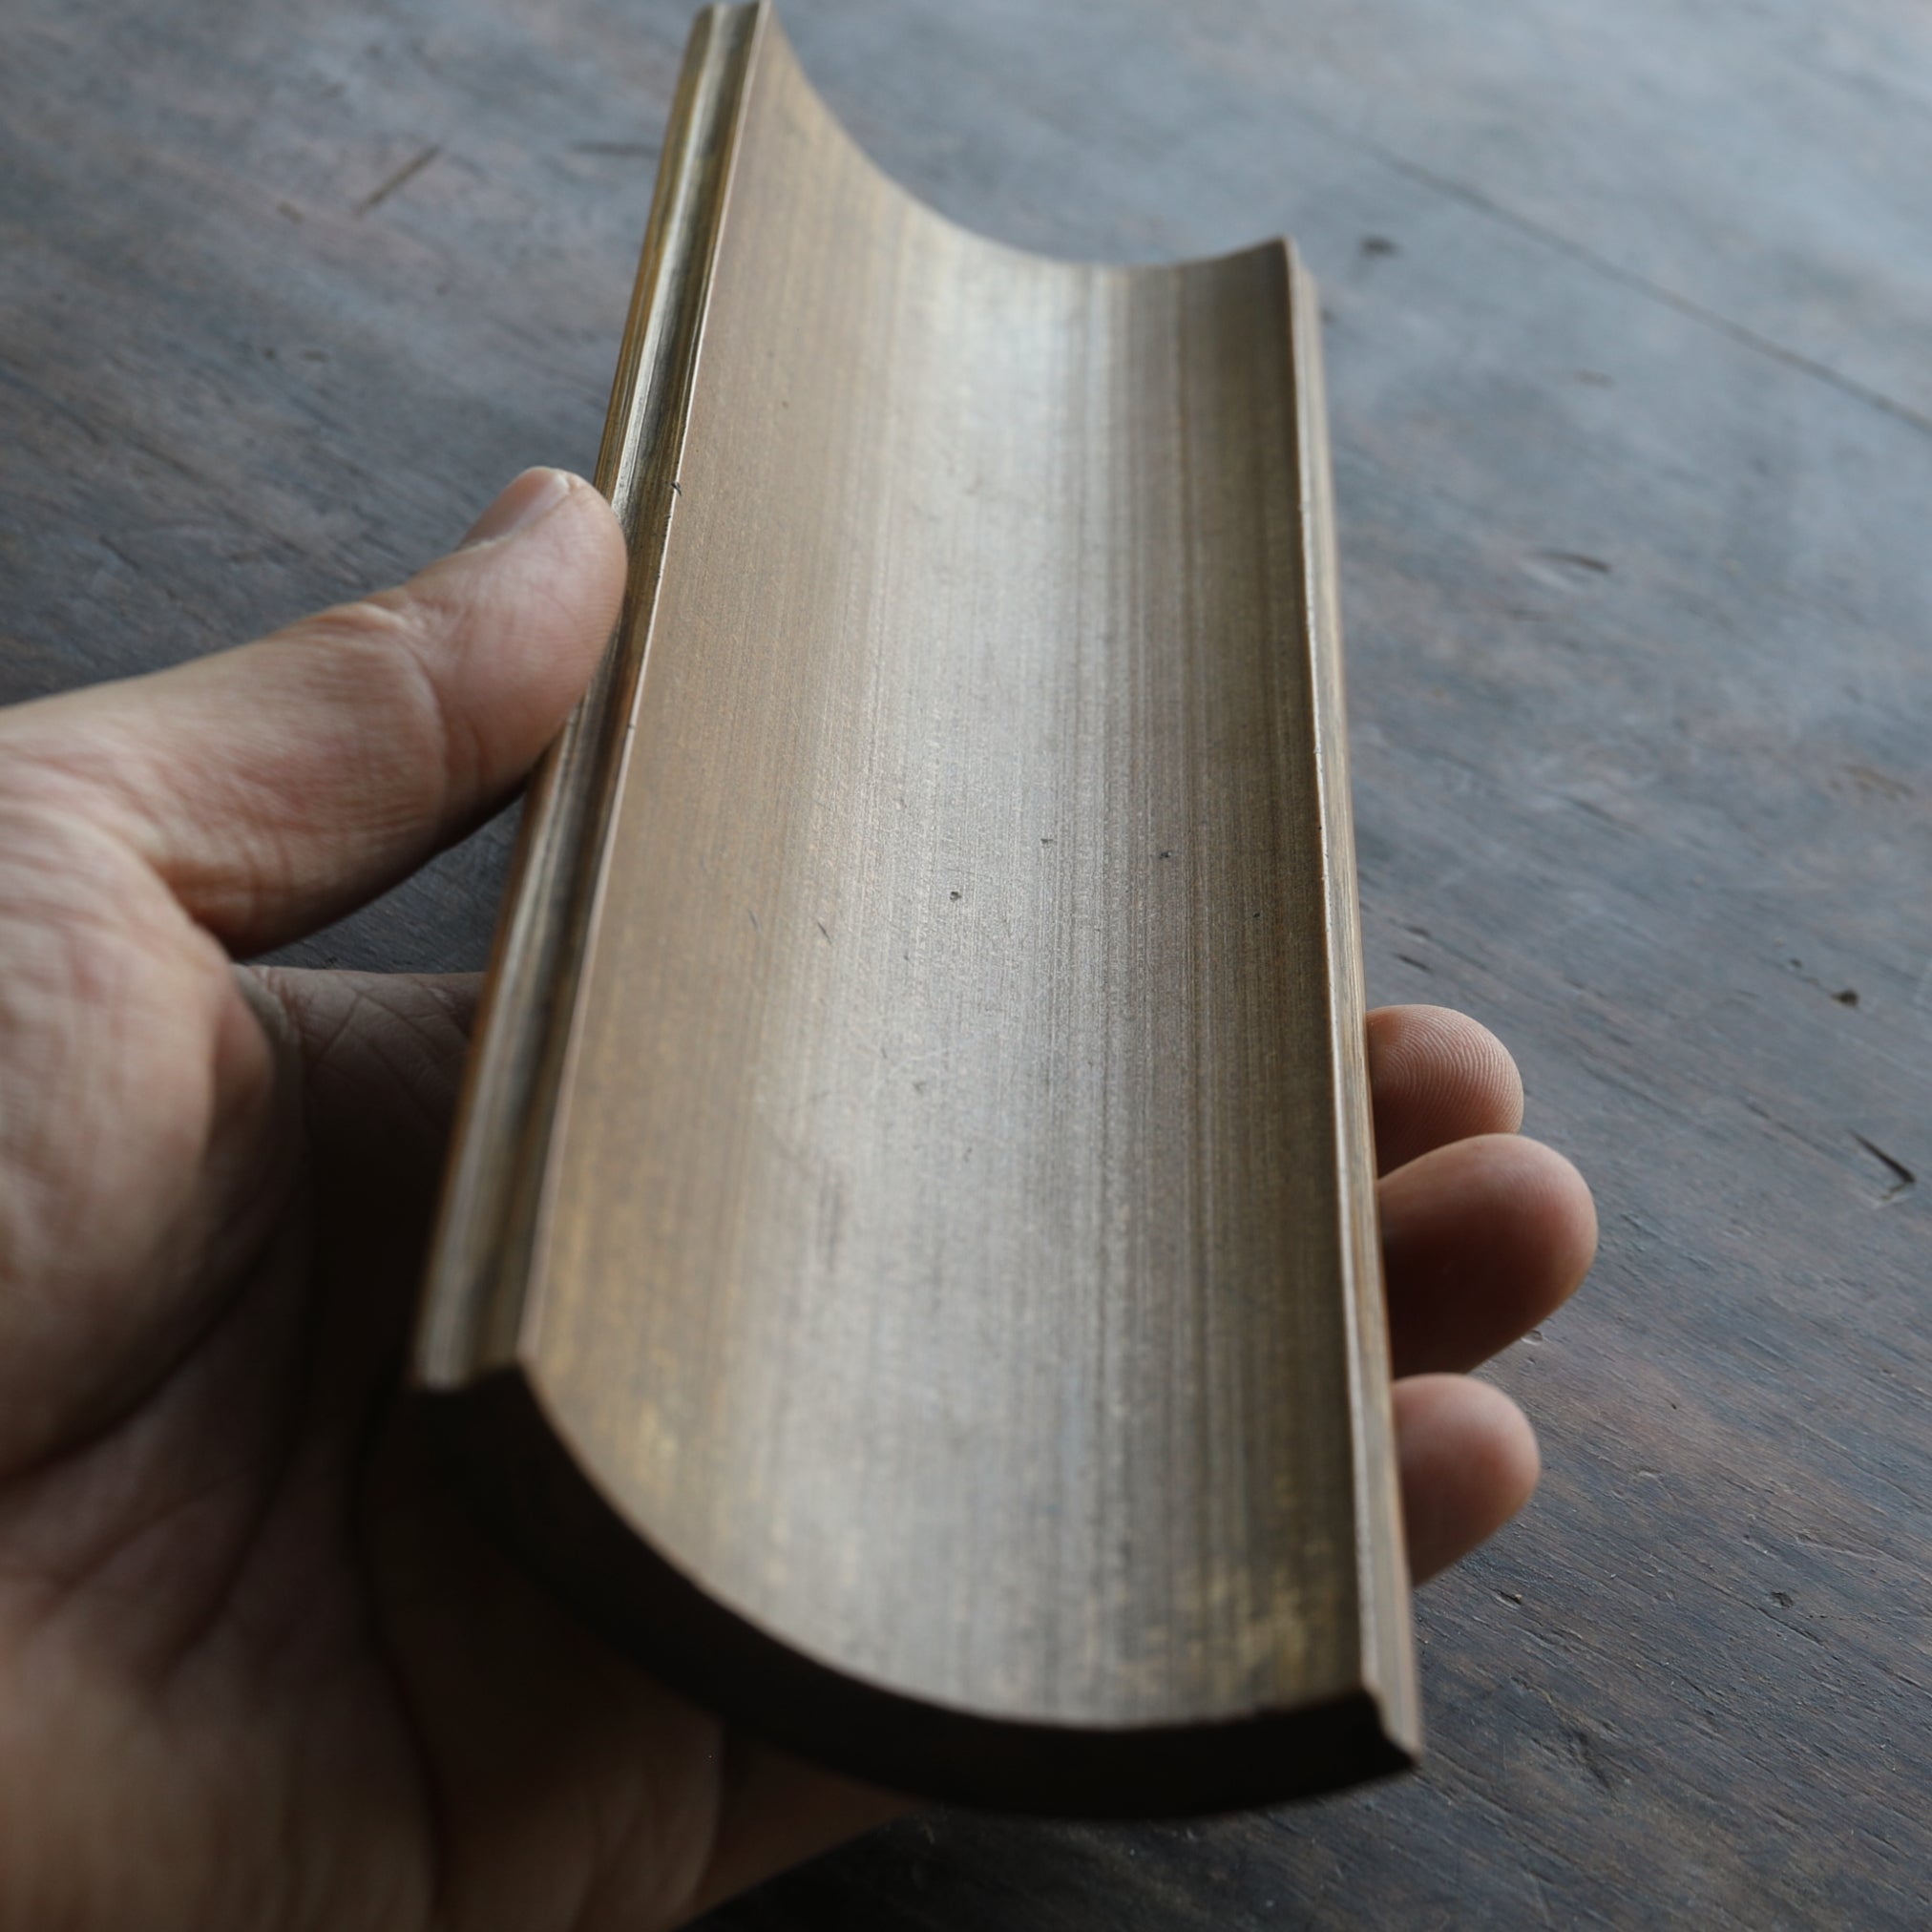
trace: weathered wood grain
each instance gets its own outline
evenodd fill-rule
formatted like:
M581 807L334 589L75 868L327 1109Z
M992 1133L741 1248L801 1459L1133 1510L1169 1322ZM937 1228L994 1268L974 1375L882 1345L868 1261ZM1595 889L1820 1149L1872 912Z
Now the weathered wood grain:
M904 1826L720 1916L736 1927L994 1928L1521 1923L1918 1926L1931 1859L1924 1186L1926 1173L1932 1025L1926 437L1912 192L1923 176L1923 10L1894 0L1830 9L1644 0L1596 20L1583 49L1555 9L1442 10L1394 0L1244 25L1231 9L798 5L786 17L808 73L880 162L954 216L1019 243L1094 257L1190 255L1292 231L1325 287L1371 993L1464 1004L1506 1035L1525 1066L1533 1127L1575 1155L1600 1188L1606 1242L1585 1297L1499 1369L1544 1431L1546 1484L1524 1522L1419 1601L1433 1760L1403 1788L1186 1831L1062 1831L944 1817ZM521 462L591 462L685 9L289 6L16 5L0 76L1 675L15 695L182 656L401 570L450 537ZM488 938L498 849L484 844L306 952L366 962L478 964ZM353 210L430 145L438 157L360 218Z

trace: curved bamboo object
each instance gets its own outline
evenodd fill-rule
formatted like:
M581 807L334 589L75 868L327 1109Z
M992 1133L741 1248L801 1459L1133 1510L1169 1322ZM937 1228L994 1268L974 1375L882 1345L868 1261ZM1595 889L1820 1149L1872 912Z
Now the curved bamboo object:
M1391 1448L1314 297L1285 243L1180 267L1120 269L1043 262L969 235L908 198L861 157L808 87L767 10L742 7L700 16L669 134L599 472L632 536L631 597L608 662L533 793L435 1247L417 1360L478 1503L536 1570L654 1670L772 1736L875 1780L1003 1808L1117 1814L1210 1809L1321 1789L1407 1762L1418 1728Z

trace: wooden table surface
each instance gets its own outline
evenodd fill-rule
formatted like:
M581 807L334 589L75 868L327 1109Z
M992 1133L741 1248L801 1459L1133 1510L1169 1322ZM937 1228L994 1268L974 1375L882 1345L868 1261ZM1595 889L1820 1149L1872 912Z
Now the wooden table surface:
M1585 1295L1495 1370L1543 1426L1548 1474L1530 1515L1418 1602L1432 1753L1421 1775L1312 1807L1183 1827L1070 1830L949 1815L907 1822L723 1911L720 1928L985 1928L1519 1925L1922 1926L1932 1913L1927 1209L1932 1191L1932 15L1916 0L1512 0L1450 8L1425 0L792 1L784 18L810 74L884 165L953 215L1018 244L1124 260L1196 254L1291 230L1325 284L1371 994L1464 1006L1513 1043L1531 1089L1530 1127L1575 1156L1600 1190L1605 1246ZM686 13L668 0L11 0L0 76L0 692L10 699L180 660L406 571L446 545L519 465L591 462ZM369 912L296 951L307 961L447 968L481 962L507 843L500 823Z

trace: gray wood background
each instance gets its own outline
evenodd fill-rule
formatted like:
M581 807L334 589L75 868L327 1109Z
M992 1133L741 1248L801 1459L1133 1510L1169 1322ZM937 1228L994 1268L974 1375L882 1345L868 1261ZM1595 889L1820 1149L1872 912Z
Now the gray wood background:
M1530 1515L1419 1603L1433 1755L1419 1777L1307 1808L1181 1828L1062 1829L942 1815L900 1825L716 1916L730 1932L1512 1925L1922 1926L1932 1910L1927 1212L1932 1185L1932 13L1917 0L1468 0L1093 1L791 0L784 18L810 74L883 164L955 217L1030 247L1130 260L1208 252L1286 228L1325 281L1371 993L1462 1005L1509 1039L1530 1083L1530 1127L1575 1156L1600 1189L1605 1249L1585 1295L1495 1371L1543 1425L1548 1476ZM187 658L409 569L446 545L521 464L591 463L686 11L662 0L9 0L0 74L0 692L11 699ZM297 950L308 961L441 968L480 963L508 838L500 823L363 915Z

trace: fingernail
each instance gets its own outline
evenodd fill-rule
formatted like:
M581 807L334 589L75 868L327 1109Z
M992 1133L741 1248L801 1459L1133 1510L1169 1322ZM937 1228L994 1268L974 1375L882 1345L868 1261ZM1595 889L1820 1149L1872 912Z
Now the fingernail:
M533 468L518 475L487 508L466 535L462 549L505 536L539 518L566 496L576 480L568 472L549 468Z

